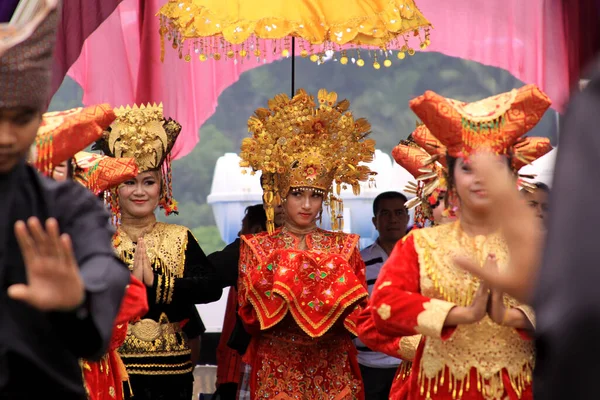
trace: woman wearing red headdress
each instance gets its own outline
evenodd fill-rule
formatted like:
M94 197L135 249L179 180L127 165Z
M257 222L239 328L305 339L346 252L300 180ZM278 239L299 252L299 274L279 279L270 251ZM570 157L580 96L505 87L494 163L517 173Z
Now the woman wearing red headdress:
M503 157L507 169L511 165L511 147L538 122L551 103L536 86L530 85L517 90L470 104L461 103L429 92L411 101L411 107L433 134L447 147L448 188L451 199L460 205L459 220L453 223L413 231L393 251L377 281L370 304L376 329L383 335L399 337L421 334L422 339L417 349L409 381L405 387L407 399L532 399L531 375L535 360L534 349L530 334L535 326L535 318L531 308L501 293L489 290L474 277L455 266L454 259L459 256L469 256L479 261L483 268L505 268L508 256L506 244L492 218L483 183L471 172L468 156L478 151L491 151Z
M118 350L124 363L132 390L125 392L125 398L140 400L190 400L193 392L193 361L189 330L193 323L196 335L200 327L195 304L207 303L218 300L222 293L221 285L215 268L208 260L191 232L184 226L157 222L155 212L157 207L162 207L167 215L178 210L172 196L170 162L170 152L181 129L181 124L164 118L162 105L149 105L115 109L116 119L97 144L104 154L118 158L134 157L140 172L112 190L108 198L118 228L113 241L117 254L129 267L133 275L144 284L150 309L139 321L129 324L124 334L124 340Z

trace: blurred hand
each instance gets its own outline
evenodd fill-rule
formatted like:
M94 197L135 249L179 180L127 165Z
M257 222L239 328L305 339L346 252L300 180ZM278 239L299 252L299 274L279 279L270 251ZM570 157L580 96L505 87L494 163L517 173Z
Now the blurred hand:
M38 218L32 217L25 223L21 221L15 223L14 230L22 255L25 266L27 278L27 284L12 284L8 289L8 294L12 299L22 301L42 311L72 311L82 304L85 298L85 287L80 275L79 267L74 254L70 237L66 234L60 234L58 223L55 219L51 218L46 221L44 230Z
M455 259L456 264L460 267L485 281L493 288L506 293L522 302L527 303L531 296L536 281L540 263L543 240L543 235L539 228L539 222L520 196L514 179L507 168L498 161L498 157L490 154L477 154L471 157L473 171L481 180L492 202L493 218L500 227L508 246L510 257L510 262L506 271L501 273L496 269L482 268L472 260L461 257Z

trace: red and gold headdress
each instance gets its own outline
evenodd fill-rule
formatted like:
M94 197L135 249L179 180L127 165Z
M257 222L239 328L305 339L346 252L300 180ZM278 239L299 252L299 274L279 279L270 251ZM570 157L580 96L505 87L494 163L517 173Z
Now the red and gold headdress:
M96 195L98 195L115 187L129 179L135 178L138 174L138 168L134 158L115 158L102 155L96 153L80 152L73 157L73 179L86 187Z
M268 101L269 109L259 108L247 123L253 136L242 141L240 156L242 160L240 166L262 171L262 182L268 222L268 229L271 233L274 229L274 213L273 206L286 197L290 189L316 189L324 194L326 204L330 207L333 229L343 229L343 204L339 196L342 186L351 186L355 194L360 193L360 182L368 180L374 173L366 166L358 163L373 161L375 141L366 138L370 133L370 124L363 118L355 120L348 108L350 104L347 100L337 101L337 94L321 89L318 94L318 106L313 97L300 88L292 99L283 93ZM333 184L336 180L336 189L334 195Z
M392 155L395 161L409 172L418 181L409 183L405 191L416 196L404 205L409 209L415 208L415 222L420 228L425 225L426 220L433 220L433 208L439 204L441 194L445 192L447 187L445 175L446 171L444 166L440 161L446 157L439 154L445 154L445 147L433 147L434 141L427 142L430 144L429 148L437 151L431 153L425 150L417 140L417 136L421 140L431 135L425 126L418 123L416 129L410 136L408 140L401 141L392 151Z
M31 154L31 161L38 170L47 176L51 175L55 166L71 158L77 153L92 144L102 136L102 132L115 120L115 114L108 103L84 108L78 108L65 111L51 112L44 114Z
M106 155L117 158L134 158L136 162L140 172L160 170L162 175L163 189L159 206L164 209L166 215L177 212L177 204L172 195L171 157L170 153L181 130L181 125L172 119L164 119L163 108L162 104L120 107L114 110L116 117L115 122L103 133L102 137L96 144L94 149L99 149ZM115 215L118 215L118 208L115 195L111 197L111 206Z
M506 154L513 145L539 122L551 103L550 99L535 85L526 85L519 89L487 98L473 103L467 103L443 97L430 91L410 101L410 107L440 142L446 146L449 155L455 157L467 157L472 153L478 150L486 150L498 154Z
M513 154L511 166L513 170L516 174L522 168L548 153L552 150L552 146L548 138L536 137L523 137L512 148L512 152ZM530 192L536 190L536 186L526 179L534 179L536 175L529 175L519 174L518 185Z

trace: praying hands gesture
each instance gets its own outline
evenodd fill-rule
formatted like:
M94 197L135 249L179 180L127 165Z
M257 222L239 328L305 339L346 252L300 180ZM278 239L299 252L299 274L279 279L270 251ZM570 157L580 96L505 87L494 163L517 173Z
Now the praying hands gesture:
M24 302L41 311L72 311L78 308L85 300L85 288L73 250L70 237L66 234L60 234L57 219L50 218L45 222L45 230L37 218L32 217L26 223L19 221L15 223L14 230L22 255L26 271L27 282L22 284L13 284L8 289L8 294L11 299Z
M138 239L134 256L133 271L133 275L147 286L152 287L154 282L154 272L152 268L150 260L147 254L145 243L143 238L140 236Z

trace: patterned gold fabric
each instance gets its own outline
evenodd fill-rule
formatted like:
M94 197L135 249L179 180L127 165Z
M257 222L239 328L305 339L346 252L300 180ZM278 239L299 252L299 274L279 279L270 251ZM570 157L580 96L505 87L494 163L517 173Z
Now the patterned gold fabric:
M476 369L478 389L486 399L497 399L505 391L501 371L507 371L513 389L518 393L530 384L535 360L533 340L525 340L516 329L494 323L488 315L475 324L457 326L450 337L443 339L439 336L428 336L424 345L420 368L419 382L422 387L433 387L439 383L442 376L447 373L458 390L457 394L460 399L460 387L467 391L471 381L469 374L471 370ZM433 303L469 306L478 287L477 281L471 275L455 266L453 260L457 255L467 256L483 263L488 254L495 254L500 270L506 268L508 261L508 250L506 244L500 235L469 237L460 228L460 223L456 222L429 229L414 231L415 248L419 257L421 294L431 298L432 306L419 316L419 326L424 333L430 327L440 328L447 315L430 311L441 308ZM505 295L504 302L507 307L523 307L511 298Z

